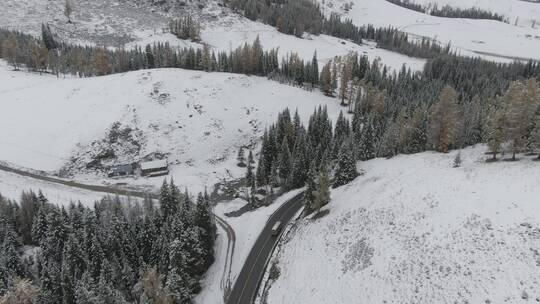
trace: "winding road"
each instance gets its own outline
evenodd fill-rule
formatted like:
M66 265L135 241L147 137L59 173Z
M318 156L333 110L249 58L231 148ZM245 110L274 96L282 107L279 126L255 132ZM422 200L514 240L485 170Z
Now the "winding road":
M272 235L272 228L276 222L280 221L283 228L287 224L300 209L303 205L303 191L286 202L281 206L271 215L245 261L241 271L238 276L231 291L231 266L234 252L236 237L234 230L227 222L218 216L215 216L216 222L225 232L228 240L226 255L226 260L221 280L221 287L225 294L226 304L252 304L256 296L268 263L278 241L280 235ZM19 169L0 163L0 170L11 173L51 183L59 184L71 187L108 194L120 195L141 198L150 197L154 199L159 199L159 195L141 191L126 189L122 189L112 186L90 185L48 176Z
M272 235L272 228L276 222L281 221L283 229L289 221L290 221L303 205L303 191L286 202L270 216L263 230L259 236L245 261L244 265L236 280L232 291L228 297L227 304L252 304L256 298L258 290L270 258L279 239L279 235Z

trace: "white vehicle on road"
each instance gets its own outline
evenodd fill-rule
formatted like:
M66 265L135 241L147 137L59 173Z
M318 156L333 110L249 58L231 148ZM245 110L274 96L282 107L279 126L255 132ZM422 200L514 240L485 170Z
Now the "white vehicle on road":
M282 227L282 225L281 221L278 221L273 225L272 230L272 234L273 236L277 236L280 232Z

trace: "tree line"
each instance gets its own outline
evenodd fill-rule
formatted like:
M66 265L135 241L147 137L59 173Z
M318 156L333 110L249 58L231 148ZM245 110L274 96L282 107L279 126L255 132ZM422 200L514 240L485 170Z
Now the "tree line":
M302 59L295 53L289 53L280 60L277 49L264 50L258 37L251 44L247 43L229 52L215 52L206 44L201 48L187 48L177 49L172 47L167 43L148 44L144 49L138 47L130 50L122 49L113 50L100 47L83 46L61 43L55 40L53 35L48 27L44 25L42 29L42 38L38 39L23 33L0 29L0 58L4 58L16 71L24 67L32 71L53 73L58 76L69 74L80 77L98 76L152 68L184 68L182 69L237 73L264 76L286 83L297 85L309 84L313 87L317 85L319 76L317 58L315 53L312 61L306 61Z
M427 6L422 6L422 5L409 0L385 0L396 5L412 10L422 13L429 14L429 15L447 18L456 18L479 19L495 20L498 21L508 23L508 19L503 15L484 10L480 8L476 7L461 9L463 8L455 8L449 5L445 5L440 8L437 3L432 4Z
M401 153L415 153L427 150L435 150L443 152L489 141L491 131L489 122L496 110L502 108L503 100L513 99L505 96L508 89L514 88L517 84L511 85L512 80L522 82L530 79L527 85L528 93L514 94L518 100L530 99L528 107L515 106L520 115L531 117L528 121L529 135L533 127L533 122L538 114L538 93L532 89L538 87L535 81L540 75L540 65L536 62L501 64L484 61L478 58L466 58L448 55L444 55L428 60L423 71L416 74L402 67L399 73L389 73L387 69L376 62L370 65L366 57L353 54L327 63L322 70L319 87L326 95L339 97L340 103L348 108L348 112L353 114L352 128L356 136L355 141L361 161L375 157L388 157ZM527 134L529 143L532 137Z
M266 129L262 138L262 144L257 165L255 166L254 156L250 152L246 166L246 180L251 192L248 198L253 198L257 193L258 189L264 188L272 190L277 187L287 190L308 186L305 196L306 212L319 211L322 206L329 202L329 188L342 186L356 178L359 174L356 168L356 159L354 153L353 139L349 121L341 112L334 127L329 119L326 107L318 107L310 118L306 128L296 111L293 116L288 108L278 114L277 122ZM245 160L242 147L239 153L239 161L243 164ZM256 200L250 200L254 205Z
M190 15L186 16L182 16L178 18L172 19L169 23L169 31L173 34L179 39L185 40L189 39L196 42L200 42L200 31L201 27L199 21Z
M410 154L431 150L445 152L480 143L487 143L494 158L502 151L511 152L514 160L517 153L540 154L540 91L537 79L540 75L540 65L536 62L504 64L489 62L476 58L467 58L445 55L429 60L422 73L413 73L403 67L399 73L389 73L387 68L374 61L371 65L367 57L350 54L327 63L322 69L319 80L319 88L324 94L336 97L353 118L349 120L342 112L333 125L325 108L320 108L311 116L306 129L296 112L293 116L288 109L279 114L277 122L269 127L263 135L258 164L253 175L253 168L249 167L246 176L252 192L267 185L284 189L292 189L306 186L310 190L306 192L307 210L318 210L325 199L318 199L317 195L326 197L323 185L338 187L347 183L358 175L355 165L357 161L363 161L379 157L390 157L400 154Z
M425 38L420 43L410 40L408 35L392 27L384 28L376 28L371 25L357 27L350 19L342 19L337 13L332 13L329 17L325 17L317 3L310 0L286 0L282 1L270 0L229 0L225 3L235 11L240 12L249 19L262 22L275 27L278 31L299 37L303 36L304 32L316 35L325 34L340 38L347 39L359 44L366 38L377 42L378 47L401 53L410 56L425 58L431 58L440 54L445 54L450 52L449 46L442 46Z
M52 204L42 193L24 192L18 202L8 200L0 196L0 302L6 303L191 303L194 294L200 291L200 278L214 261L214 244L216 229L210 203L207 194L199 194L195 204L188 194L182 194L175 184L164 182L161 190L159 207L148 198L141 203L125 201L117 197L105 197L90 208L73 203L66 208Z

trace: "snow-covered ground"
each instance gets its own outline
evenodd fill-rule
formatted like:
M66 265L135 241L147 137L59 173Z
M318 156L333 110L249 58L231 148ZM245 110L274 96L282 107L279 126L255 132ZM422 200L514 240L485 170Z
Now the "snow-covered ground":
M434 38L443 43L451 42L458 52L464 55L481 55L487 59L501 61L512 61L511 57L540 59L540 25L533 28L529 22L516 26L511 21L511 24L490 20L480 20L445 18L437 17L413 11L390 3L385 0L319 0L325 13L337 12L352 20L356 25L372 24L378 27L392 26L417 37L422 36ZM540 3L529 3L518 0L486 0L484 1L467 1L467 3L478 3L478 7L502 13L511 8L511 15L522 16L526 19L540 20ZM463 3L467 0L443 0L440 4L450 2ZM352 7L348 12L344 10L344 5L352 3ZM426 2L430 0L422 0Z
M310 303L317 304L344 303L523 303L540 301L540 163L525 159L518 162L484 163L486 147L466 148L462 154L463 163L461 168L451 168L456 152L441 154L428 152L409 156L399 156L389 160L378 159L358 164L367 172L350 184L332 191L329 215L316 220L303 219L277 256L281 275L269 290L268 304Z
M81 202L84 206L92 207L94 203L108 194L103 193L74 188L66 186L38 180L3 171L0 170L0 193L3 197L14 200L19 200L22 192L31 190L37 193L40 189L51 204L67 206L72 202Z
M106 135L114 122L118 122L137 131L134 135L140 146L130 153L124 153L125 145L120 145L116 151L118 163L136 161L147 154L158 152L166 154L171 167L171 175L177 184L188 187L193 191L203 190L205 186L211 187L218 181L242 176L245 170L236 166L236 155L240 146L258 142L264 128L275 121L278 112L288 107L293 111L297 109L304 122L318 105L327 105L331 117L336 117L341 109L338 100L326 97L317 91L311 92L258 77L223 73L209 73L176 69L147 70L85 79L70 78L66 79L13 71L0 60L0 107L2 111L0 122L0 136L0 159L22 167L56 172L76 156L75 168L86 171L85 166L94 156L107 150L108 146L98 145L95 140L107 140ZM126 182L132 185L159 185L163 178L116 179L111 183ZM95 182L96 176L87 172L76 176L77 180Z

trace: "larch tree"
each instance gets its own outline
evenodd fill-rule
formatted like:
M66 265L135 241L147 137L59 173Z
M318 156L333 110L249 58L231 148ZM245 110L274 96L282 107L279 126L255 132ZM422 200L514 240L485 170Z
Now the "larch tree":
M533 152L534 150L536 140L534 135L534 131L537 124L537 111L540 107L540 91L536 79L532 78L527 81L526 87L525 98L524 118L527 120L526 140L525 147L528 152Z
M533 131L534 143L534 145L537 151L538 155L537 159L540 160L540 115L537 115L536 119L536 123L535 127Z
M314 207L318 214L321 208L330 202L330 182L329 178L328 173L325 167L323 166L320 171L317 186L317 190L314 199Z
M8 63L16 70L19 70L19 65L17 57L18 56L19 48L19 44L16 35L13 33L11 33L8 38L2 45L2 57L7 58Z
M449 150L455 142L457 129L458 129L458 107L457 92L451 87L447 85L441 91L438 102L433 106L431 114L430 138L432 145L437 151L445 153L449 151Z
M101 76L109 73L110 66L108 58L106 49L104 48L99 48L96 52L94 56L94 69L96 70L96 74Z
M497 158L497 154L501 151L502 145L505 139L505 109L499 109L494 111L488 120L488 146L490 151L493 155L492 161L495 161Z
M524 149L526 141L527 131L530 124L530 119L527 118L531 115L527 110L528 105L526 101L525 88L522 83L516 81L512 83L504 97L504 101L506 106L507 112L506 127L508 138L510 141L510 146L512 153L512 160L516 160L516 154Z

